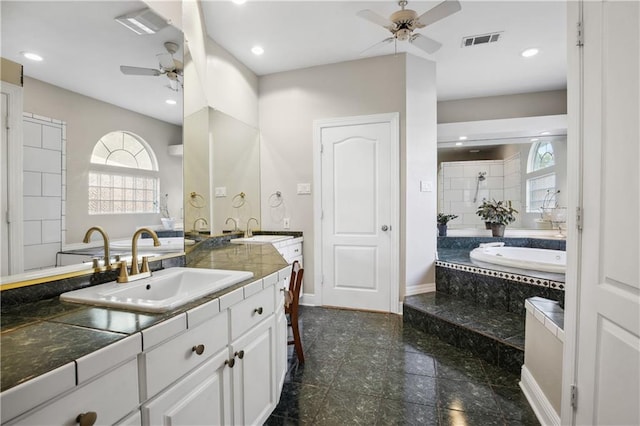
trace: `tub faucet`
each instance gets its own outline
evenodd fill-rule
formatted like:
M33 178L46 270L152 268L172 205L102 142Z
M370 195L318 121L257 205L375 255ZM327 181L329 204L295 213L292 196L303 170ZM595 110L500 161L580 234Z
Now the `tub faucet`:
M231 221L234 223L234 227L233 231L238 231L237 221L234 219L230 217L228 217L225 222L225 224L228 224L230 220Z
M104 263L106 270L111 270L112 266L110 262L109 242L109 238L106 232L102 227L98 226L93 226L87 230L83 240L84 243L89 243L91 234L95 231L99 232L103 236L104 250Z
M256 222L256 226L257 225L259 224L257 219L252 217L247 221L247 228L245 234L245 238L252 237L253 235L252 231L250 227L250 223L252 220Z
M127 272L127 264L125 260L121 261L120 274L117 280L118 283L125 283L152 276L148 264L148 259L145 255L142 260L142 269L139 271L137 256L137 245L138 239L143 232L147 233L154 239L154 246L160 246L161 244L155 231L145 227L139 229L133 234L132 241L132 262L130 276Z

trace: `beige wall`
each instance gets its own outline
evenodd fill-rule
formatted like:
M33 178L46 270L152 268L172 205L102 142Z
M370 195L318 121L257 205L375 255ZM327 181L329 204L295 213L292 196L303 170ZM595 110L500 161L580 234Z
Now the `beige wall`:
M305 283L304 293L314 293L314 271L313 262L314 250L313 195L297 195L297 183L313 183L313 121L319 119L393 112L400 112L402 129L405 115L405 55L391 55L279 73L260 77L259 110L261 141L261 186L263 210L261 224L264 229L282 229L282 223L273 223L268 207L268 196L277 190L282 192L287 215L290 219L290 229L304 231ZM401 131L401 144L404 145L404 135Z
M19 86L22 86L23 68L21 64L13 62L4 58L0 58L0 80L9 83Z
M465 99L438 102L438 123L464 122L469 121L525 117L567 114L567 90L550 91Z
M24 89L24 111L30 112L47 117L61 120L67 123L67 145L66 150L67 180L66 225L67 229L66 240L67 244L81 242L85 231L92 225L103 225L111 238L130 237L137 226L160 224L160 215L125 214L88 216L88 172L91 153L96 142L107 133L118 130L131 132L141 137L150 144L156 154L160 171L160 192L169 194L169 209L173 217L180 217L182 206L182 158L167 155L167 145L182 143L182 127L167 123L30 78L25 76Z

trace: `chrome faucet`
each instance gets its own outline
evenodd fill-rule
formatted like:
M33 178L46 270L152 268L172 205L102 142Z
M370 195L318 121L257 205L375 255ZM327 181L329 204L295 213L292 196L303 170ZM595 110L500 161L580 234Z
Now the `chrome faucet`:
M248 219L247 224L247 228L245 234L245 238L252 237L253 235L252 231L250 227L250 223L252 220L256 222L256 226L257 225L259 224L257 219L252 217Z
M225 222L227 225L230 220L234 223L234 227L233 231L238 231L237 221L234 219L230 217L228 217Z
M99 232L102 236L104 245L104 263L106 270L111 270L112 266L110 262L109 242L109 238L106 232L102 227L98 226L93 226L87 230L83 240L84 243L89 243L91 234L95 231Z
M127 272L127 264L125 260L121 261L120 274L117 280L118 283L125 283L152 276L149 268L148 259L145 255L142 260L142 269L139 271L137 256L137 243L138 239L143 232L147 233L154 239L154 246L160 246L161 244L155 231L145 227L139 229L133 234L132 241L132 262L130 276Z
M199 221L203 221L205 225L209 225L208 224L207 220L203 217L200 217L195 220L193 224L193 230L192 232L196 233L200 232L197 229L197 225Z

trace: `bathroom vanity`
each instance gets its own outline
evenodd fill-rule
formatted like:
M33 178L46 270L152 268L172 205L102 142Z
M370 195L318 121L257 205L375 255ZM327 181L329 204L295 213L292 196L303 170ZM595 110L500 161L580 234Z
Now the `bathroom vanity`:
M254 277L165 313L147 313L74 304L51 299L34 303L3 319L2 350L2 424L108 424L131 425L180 424L263 424L278 403L286 371L287 326L284 311L284 292L280 290L287 287L291 269L272 245L255 246L227 244L221 247L192 252L187 262L189 267L246 270L253 272Z

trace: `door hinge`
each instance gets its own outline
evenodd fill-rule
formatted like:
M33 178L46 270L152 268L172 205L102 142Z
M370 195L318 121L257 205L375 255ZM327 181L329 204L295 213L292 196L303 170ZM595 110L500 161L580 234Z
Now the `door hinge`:
M324 144L321 144L320 151L321 155L324 151Z
M324 275L322 275L321 278L321 285L325 284L324 283Z
M584 45L583 22L578 22L577 25L577 37L576 46L581 47L585 46Z
M577 408L577 392L578 394L577 386L574 384L570 386L570 390L571 394L570 395L570 399L571 407L575 409Z
M324 212L322 209L321 214L321 215L320 219L323 220L324 216Z
M582 208L580 207L576 207L576 226L578 230L582 230L583 228L583 215Z

